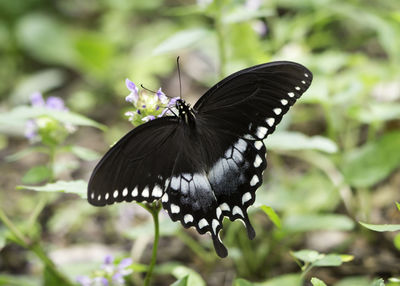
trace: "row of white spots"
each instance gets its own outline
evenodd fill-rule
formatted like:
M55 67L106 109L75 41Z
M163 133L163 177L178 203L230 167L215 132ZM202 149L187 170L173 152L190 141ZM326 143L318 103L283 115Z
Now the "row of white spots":
M153 188L152 192L151 193L152 197L156 198L160 198L163 194L163 190L160 186L156 184ZM115 200L121 193L122 197L127 197L129 192L127 188L123 188L122 192L118 190L114 190L114 192L112 192L112 196ZM145 187L141 193L141 196L145 198L149 198L150 196L150 191L148 186L145 186ZM137 197L139 195L139 191L137 185L131 192L131 196L133 197ZM104 197L106 201L110 198L110 194L106 193ZM97 200L100 201L102 197L100 193L97 197ZM95 195L93 191L91 194L91 199L94 199Z

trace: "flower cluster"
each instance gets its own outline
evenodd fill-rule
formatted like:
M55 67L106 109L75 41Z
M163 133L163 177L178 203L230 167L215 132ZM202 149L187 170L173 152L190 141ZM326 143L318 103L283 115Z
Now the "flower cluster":
M117 263L111 255L105 256L104 262L99 270L94 271L94 273L90 276L78 276L76 280L79 285L84 286L120 286L125 285L125 281L124 277L132 273L132 270L128 267L132 265L132 258L126 258Z
M64 140L68 134L75 131L75 127L70 124L64 124L60 122L52 117L45 115L41 115L33 119L29 119L26 123L24 136L33 142L40 141L47 145L53 145L58 144ZM45 100L40 92L35 92L30 96L31 106L35 108L42 108L51 111L69 111L65 106L64 102L61 98L52 96L49 97Z
M145 122L153 120L158 117L161 117L169 113L171 108L175 108L176 100L180 97L168 98L163 91L159 87L158 91L151 94L144 90L140 91L140 97L139 94L139 89L133 82L126 78L126 86L131 93L124 99L128 102L132 103L134 110L128 111L125 114L131 122L135 125L139 125Z

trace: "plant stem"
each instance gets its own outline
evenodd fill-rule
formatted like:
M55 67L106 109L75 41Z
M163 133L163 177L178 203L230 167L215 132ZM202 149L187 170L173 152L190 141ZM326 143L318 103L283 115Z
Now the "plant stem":
M217 35L219 59L220 61L219 73L220 79L224 78L226 74L226 52L224 34L223 24L222 20L223 8L223 2L222 0L218 0L217 3L217 8L216 15L214 19L215 23L215 28Z
M59 271L54 263L47 255L42 247L39 243L32 243L30 238L25 236L14 224L6 215L0 207L0 219L15 237L15 242L21 246L31 251L37 255L37 256L43 263L48 270L61 281L63 282L63 285L73 285L65 275Z
M154 240L151 259L146 276L144 282L144 286L149 286L154 268L156 263L158 246L159 238L159 212L161 208L160 204L156 202L151 205L139 204L143 207L150 212L153 218L154 226Z

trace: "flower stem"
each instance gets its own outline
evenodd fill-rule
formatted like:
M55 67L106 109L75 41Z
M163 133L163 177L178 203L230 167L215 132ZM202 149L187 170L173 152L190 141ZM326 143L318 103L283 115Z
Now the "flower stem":
M226 49L225 45L224 32L222 19L223 11L223 2L222 0L218 0L217 3L217 9L216 14L214 19L215 23L215 28L217 36L218 46L218 53L220 62L219 73L220 79L224 78L226 74Z
M156 263L157 257L158 246L159 238L159 212L161 208L161 203L160 205L157 201L151 205L139 204L151 213L153 219L154 225L154 240L151 260L149 265L148 268L144 282L144 286L149 286L154 268Z

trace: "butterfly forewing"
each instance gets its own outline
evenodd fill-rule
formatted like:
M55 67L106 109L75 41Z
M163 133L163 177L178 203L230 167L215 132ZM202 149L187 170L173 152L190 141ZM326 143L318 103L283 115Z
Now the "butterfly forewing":
M175 161L175 155L178 151L180 142L179 135L175 132L177 127L177 119L172 117L166 117L134 129L126 135L111 148L97 165L90 179L88 187L88 199L91 204L98 206L124 201L141 201L151 202L161 198L164 192L167 179L170 177Z

